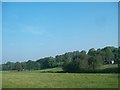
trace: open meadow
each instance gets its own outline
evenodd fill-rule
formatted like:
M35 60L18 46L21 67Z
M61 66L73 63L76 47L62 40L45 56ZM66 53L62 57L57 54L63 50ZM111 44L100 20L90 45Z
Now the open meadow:
M3 76L2 79L2 87L5 88L117 88L118 86L118 75L116 74L99 74L101 73L96 74L88 73L90 74L86 73L87 74L83 73L41 73L44 72L40 70L36 70L34 71L20 71L22 72L14 71L4 71L2 75ZM58 69L54 68L53 71L55 71ZM50 70L51 69L48 69L44 71ZM59 68L58 70L60 70Z

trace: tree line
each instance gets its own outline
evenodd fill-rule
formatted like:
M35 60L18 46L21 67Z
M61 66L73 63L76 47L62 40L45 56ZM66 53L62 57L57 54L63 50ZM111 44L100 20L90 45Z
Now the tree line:
M102 65L114 63L112 64L118 64L120 60L119 61L119 56L120 48L118 48L107 46L109 47L107 47L100 49L100 48L96 50L93 48L89 49L88 54L85 50L79 51L68 52L64 54L60 55L56 55L55 57L50 57L52 56L48 57L42 58L35 61L29 60L25 62L10 62L10 61L4 64L2 64L2 70L16 70L20 71L25 70L37 70L49 68L58 67L62 67L65 73L66 72L83 72L94 71L98 68L102 66Z

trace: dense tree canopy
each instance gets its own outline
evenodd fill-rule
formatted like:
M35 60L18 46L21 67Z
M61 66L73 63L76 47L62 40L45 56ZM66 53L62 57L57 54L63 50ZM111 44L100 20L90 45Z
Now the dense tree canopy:
M22 71L23 70L22 66L20 62L16 62L15 65L15 69L19 71Z
M100 67L101 66L105 64L111 64L111 61L114 61L114 63L119 63L120 58L118 57L120 57L119 52L120 52L120 48L110 47L105 47L105 48L94 50L96 49L92 48L88 51L88 54L87 52L83 50L80 52L78 51L68 52L64 54L60 55L56 55L55 57L50 57L52 56L48 57L42 58L35 61L29 60L26 62L15 62L17 63L12 62L8 62L4 64L2 64L2 70L19 70L17 71L26 70L36 70L48 68L58 67L62 67L65 72L81 72L89 70L93 70L93 71Z

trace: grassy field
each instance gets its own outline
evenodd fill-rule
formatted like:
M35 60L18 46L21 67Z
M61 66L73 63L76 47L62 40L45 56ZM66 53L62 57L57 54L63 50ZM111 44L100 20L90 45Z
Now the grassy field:
M99 68L101 69L105 69L110 68L114 68L118 67L118 64L106 64L108 65L104 65Z
M56 68L52 68L40 70L36 70L36 72L42 72L40 73L50 72L54 73L58 72L62 72L64 70L62 68L58 67Z
M4 71L2 74L2 84L3 88L117 88L118 86L118 75L116 74L99 74L101 73L96 74L80 73L56 73L54 72L59 72L63 71L62 68L51 68L49 69L40 70L26 71L20 71L22 72L14 71ZM118 66L116 65L105 65L100 68L100 69L115 68Z
M37 73L37 71L32 71L34 72L30 71L16 72L15 71L11 72L5 71L7 72L3 72L2 84L3 88L117 88L118 86L118 75L116 74L83 74L67 73L40 73L39 69Z

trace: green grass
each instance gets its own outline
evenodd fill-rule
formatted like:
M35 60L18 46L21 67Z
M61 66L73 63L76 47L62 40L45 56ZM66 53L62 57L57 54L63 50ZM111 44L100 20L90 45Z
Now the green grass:
M54 72L59 72L63 71L61 67L60 69L59 67L57 68L53 68L40 70L26 71L20 71L22 72L14 71L4 71L2 75L3 76L2 80L2 84L3 88L117 88L118 86L118 74L103 74L97 73L99 74L77 73L56 73ZM105 65L99 68L102 69L115 68L118 66L115 64L113 65ZM51 72L53 73L50 73Z
M104 69L111 68L117 68L119 66L116 64L106 64L108 65L104 65L100 67L100 69Z
M67 73L39 73L39 69L37 73L37 71L33 72L32 71L30 72L28 71L24 72L26 71L20 72L3 72L2 84L3 88L117 88L118 86L118 79L117 74L83 74Z
M51 68L47 69L39 70L39 72L43 73L44 72L53 72L51 73L60 72L64 70L60 67L55 67L57 68ZM36 71L38 72L38 70Z

